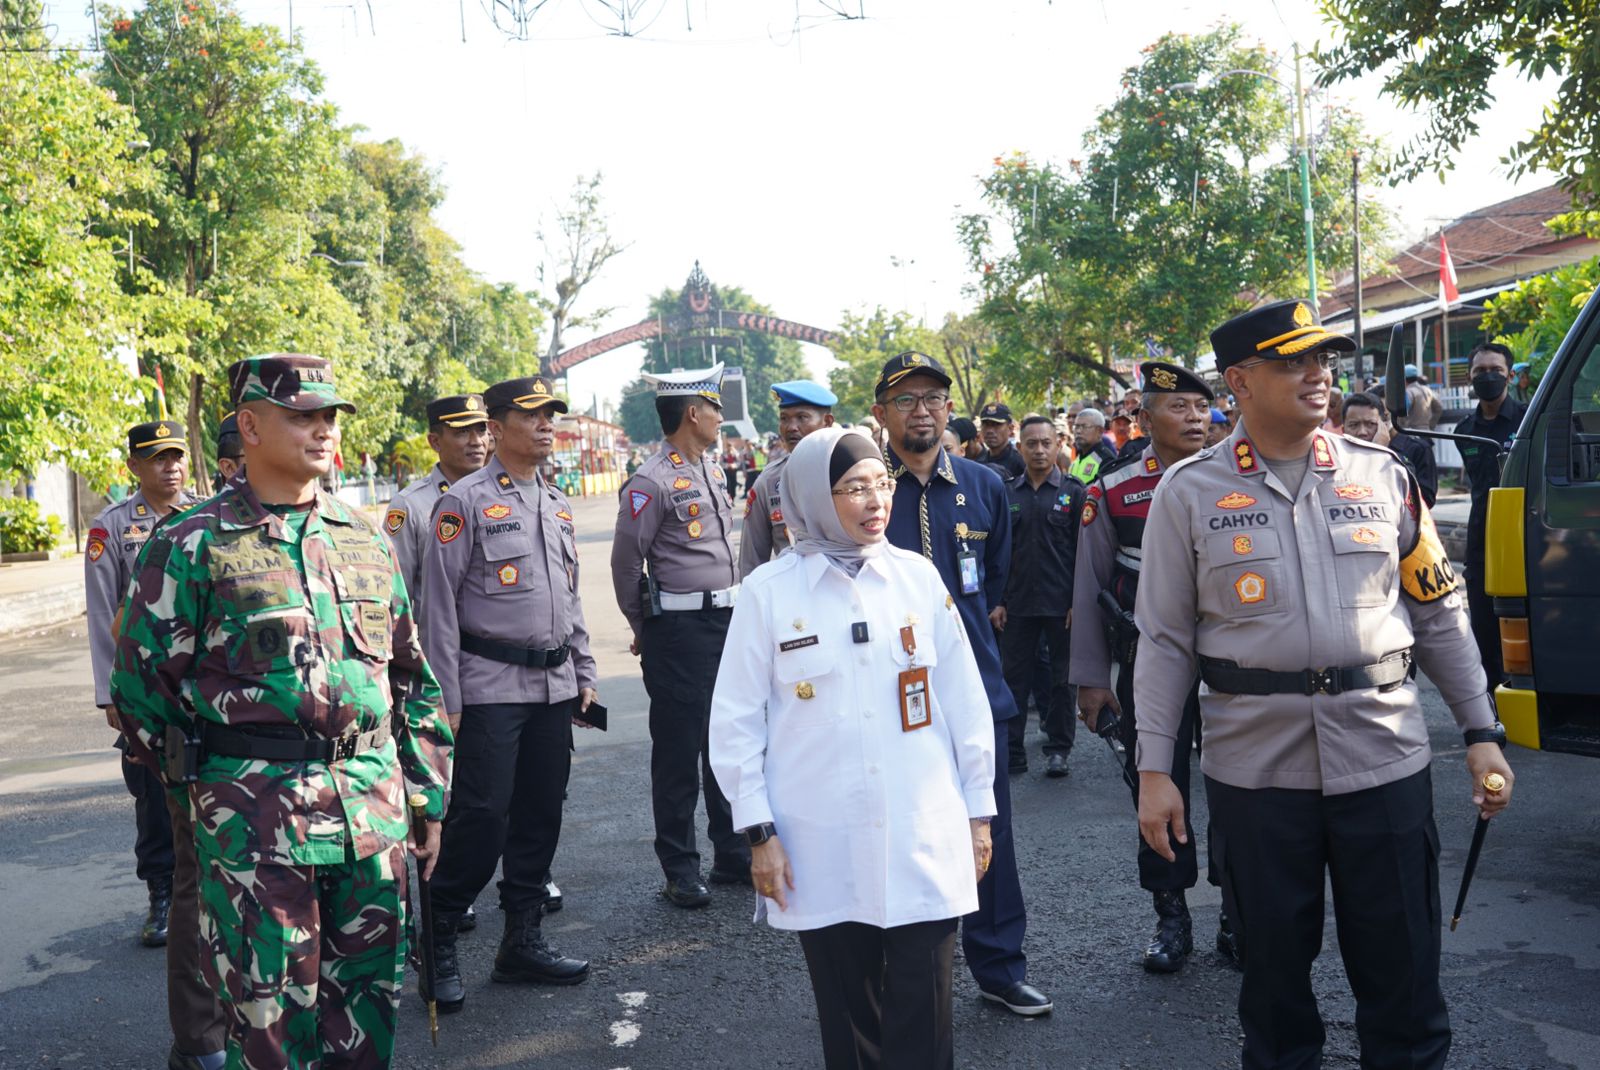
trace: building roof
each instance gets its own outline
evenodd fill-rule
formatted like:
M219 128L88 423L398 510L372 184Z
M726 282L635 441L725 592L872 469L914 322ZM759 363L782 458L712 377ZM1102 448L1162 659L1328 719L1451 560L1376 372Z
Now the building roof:
M1470 288L1496 287L1591 256L1600 250L1592 239L1556 236L1544 225L1550 218L1572 209L1572 197L1556 184L1474 210L1442 227L1463 293ZM1362 280L1364 302L1369 309L1419 301L1419 295L1437 297L1438 288L1440 231L1436 230L1394 256L1381 270ZM1332 318L1348 312L1353 302L1353 286L1348 279L1320 303L1324 318Z

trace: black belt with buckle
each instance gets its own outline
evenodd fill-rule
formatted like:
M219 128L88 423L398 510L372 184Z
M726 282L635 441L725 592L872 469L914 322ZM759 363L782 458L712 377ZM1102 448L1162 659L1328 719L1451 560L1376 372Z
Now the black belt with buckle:
M292 726L248 726L230 727L199 719L195 725L204 751L208 755L255 760L287 762L314 761L329 762L346 760L364 752L377 749L393 738L390 723L363 733L336 737L308 737Z
M1333 695L1370 688L1389 691L1399 687L1410 673L1412 654L1408 649L1387 656L1374 665L1293 671L1278 671L1240 667L1235 662L1203 656L1199 658L1201 678L1211 690L1224 694L1245 695L1299 694L1309 696L1319 694Z
M495 661L533 668L555 669L565 663L570 655L570 639L553 649L535 649L522 647L462 631L458 634L460 650Z

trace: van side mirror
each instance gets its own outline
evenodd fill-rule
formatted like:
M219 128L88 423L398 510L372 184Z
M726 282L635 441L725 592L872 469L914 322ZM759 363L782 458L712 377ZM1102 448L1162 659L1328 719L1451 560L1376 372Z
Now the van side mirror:
M1387 353L1384 374L1384 401L1396 426L1406 413L1406 387L1403 356L1404 324L1398 323L1392 327Z

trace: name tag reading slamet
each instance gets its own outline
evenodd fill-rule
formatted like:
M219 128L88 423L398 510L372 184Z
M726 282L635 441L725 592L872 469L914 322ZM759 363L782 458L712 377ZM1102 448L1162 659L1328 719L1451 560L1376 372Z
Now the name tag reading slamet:
M1207 522L1210 530L1215 531L1243 528L1266 527L1271 525L1270 513L1262 512L1242 513L1209 517Z

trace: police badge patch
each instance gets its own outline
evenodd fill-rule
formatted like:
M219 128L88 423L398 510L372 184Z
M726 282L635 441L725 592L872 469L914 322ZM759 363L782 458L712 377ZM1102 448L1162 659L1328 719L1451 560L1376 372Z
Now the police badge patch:
M397 533L403 525L407 516L407 511L402 509L390 509L385 516L384 526L385 532L392 536Z
M464 526L464 518L453 512L445 511L440 513L436 525L436 536L441 544L449 543L460 534Z

